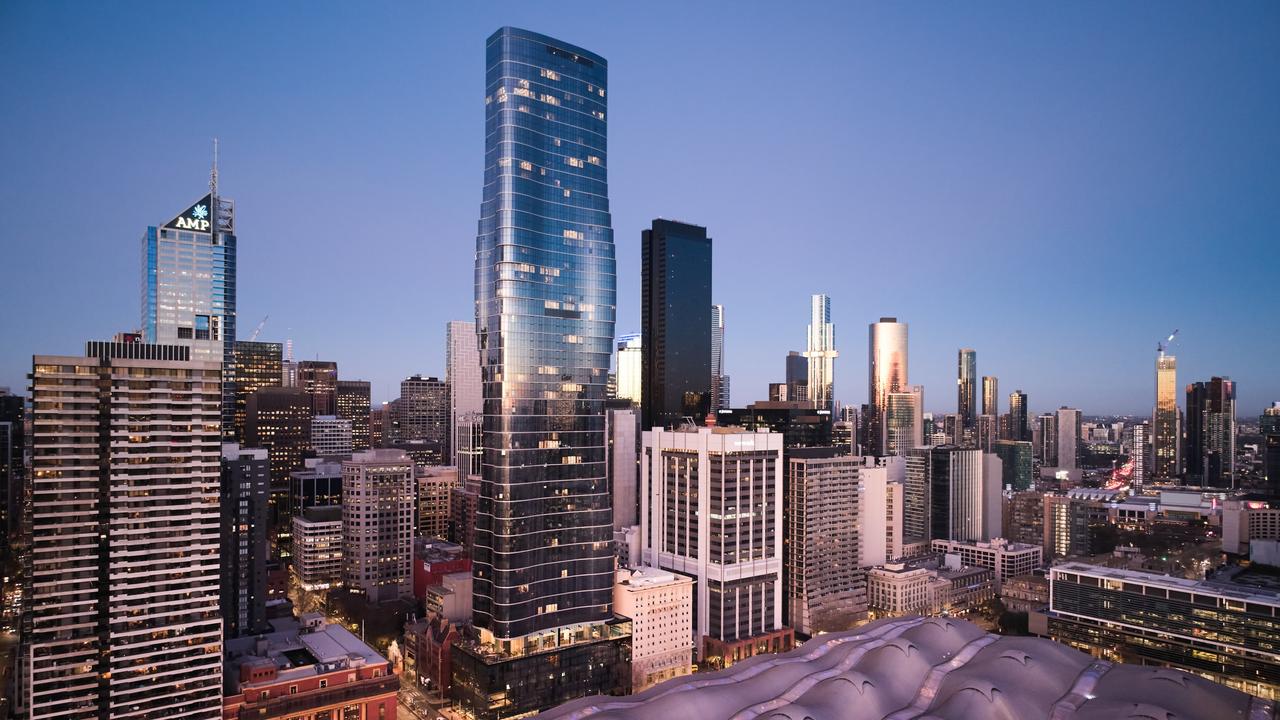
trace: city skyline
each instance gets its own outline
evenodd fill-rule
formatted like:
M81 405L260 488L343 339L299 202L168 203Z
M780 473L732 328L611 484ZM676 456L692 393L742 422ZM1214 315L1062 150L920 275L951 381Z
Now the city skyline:
M1269 43L1280 21L1276 7L1250 4L1226 15L1182 6L1150 16L1138 9L1055 9L1047 16L941 10L930 23L907 23L907 9L822 7L802 19L771 8L755 19L727 22L706 43L676 42L669 58L654 57L640 38L651 24L687 40L659 11L601 8L544 19L533 8L451 11L399 7L300 19L285 9L166 8L164 12L10 6L0 27L0 60L18 71L4 93L1 191L9 200L0 228L16 278L0 287L0 301L25 313L5 325L12 340L0 352L0 384L22 392L33 351L74 353L82 339L137 329L138 230L205 196L212 136L222 137L220 191L238 201L240 340L269 313L260 341L294 341L296 358L337 360L341 379L370 379L375 404L393 398L399 381L412 374L444 376L446 322L471 319L471 273L483 105L474 88L484 70L475 50L495 27L511 23L590 46L609 57L614 74L611 192L618 253L618 335L639 330L639 233L653 217L676 217L712 228L718 241L714 300L740 321L725 342L737 406L767 396L767 383L783 381L779 358L804 344L803 310L813 292L831 295L834 323L847 329L835 380L837 401L863 404L866 348L857 329L887 314L912 325L912 382L926 387L926 412L952 411L953 352L971 346L982 354L977 370L1027 392L1033 414L1070 404L1088 414L1151 412L1154 343L1176 326L1180 386L1224 375L1238 383L1237 415L1246 422L1280 396L1280 379L1270 372L1280 339L1259 323L1257 295L1280 258L1267 233L1277 219L1280 104L1264 90L1280 59ZM717 53L767 38L796 51L782 64L765 52L733 61L785 99L759 118L741 117L725 128L715 106L730 103L738 90L712 81L731 69ZM994 323L956 322L941 285L960 261L1010 279L997 288L967 287L972 307L997 318ZM240 53L219 57L206 102L191 102L193 76L208 69L207 50L170 29L221 20ZM337 268L380 289L317 305L306 279ZM829 255L817 271L772 278L753 272L766 252ZM49 244L37 240L72 197L75 215L95 217L95 232ZM1232 277L1211 296L1190 292L1155 304L1155 292L1183 281L1191 268ZM852 201L852 223L837 227L815 205ZM725 14L722 8L681 9L691 28L707 27ZM414 23L424 32L370 49L394 23ZM387 113L326 111L337 100L386 107ZM62 283L71 289L38 304L23 301L37 289ZM741 149L748 136L770 157L771 172ZM837 49L818 42L837 32L856 36ZM144 118L134 110L145 100L168 109ZM688 179L665 172L675 162L691 162ZM664 113L659 100L686 103L686 112ZM779 133L769 124L786 120L805 132ZM448 148L422 139L428 134L455 136ZM897 262L901 274L862 271ZM209 105L264 112L209 113ZM458 73L431 71L457 58ZM963 80L980 72L982 90ZM40 142L52 128L60 143Z

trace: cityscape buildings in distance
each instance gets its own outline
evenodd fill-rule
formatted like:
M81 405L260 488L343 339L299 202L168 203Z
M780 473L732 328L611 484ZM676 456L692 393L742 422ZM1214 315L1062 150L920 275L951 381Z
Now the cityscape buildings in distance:
M4 622L18 631L12 708L18 717L395 717L437 712L484 718L603 712L649 717L678 698L710 716L733 715L723 691L798 717L832 718L871 701L939 716L1085 717L1122 707L1171 708L1192 717L1275 717L1280 660L1269 648L1280 603L1280 402L1254 419L1236 417L1237 384L1225 373L1179 386L1171 336L1157 347L1151 415L1100 417L1070 406L1032 408L1033 395L1014 389L1003 414L994 354L957 348L956 401L909 381L907 323L889 315L867 325L867 404L842 406L836 385L840 304L817 292L790 323L804 350L789 351L765 398L730 392L727 322L735 308L714 302L712 241L705 226L657 217L641 233L641 333L616 334L616 276L638 267L615 259L607 173L607 61L592 51L532 31L502 27L486 41L484 176L475 261L475 317L446 324L442 374L406 371L398 396L374 407L370 381L345 377L337 360L294 360L291 343L237 338L235 205L218 195L216 163L208 194L143 236L142 327L67 355L33 354L28 399L0 392L0 469L5 535ZM899 688L894 679L945 667L937 694ZM777 691L768 679L789 668L809 689Z

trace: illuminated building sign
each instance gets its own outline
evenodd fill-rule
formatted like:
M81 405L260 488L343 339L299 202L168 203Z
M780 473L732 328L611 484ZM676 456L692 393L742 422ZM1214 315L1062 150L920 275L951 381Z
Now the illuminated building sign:
M185 230L211 234L213 225L212 208L212 195L210 194L195 203L164 226L168 229Z

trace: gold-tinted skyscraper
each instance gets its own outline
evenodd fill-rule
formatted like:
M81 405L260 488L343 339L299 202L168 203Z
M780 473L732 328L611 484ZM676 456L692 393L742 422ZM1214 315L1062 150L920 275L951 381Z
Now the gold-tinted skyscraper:
M868 392L870 412L864 425L864 444L871 455L885 455L885 432L884 415L888 407L888 395L905 391L908 383L908 359L907 354L908 328L906 323L899 323L894 317L882 317L879 322L869 325L869 388Z
M1176 358L1161 351L1157 359L1156 368L1156 403L1152 423L1153 478L1170 478L1178 476L1180 469L1180 426L1177 402L1178 389L1176 375Z

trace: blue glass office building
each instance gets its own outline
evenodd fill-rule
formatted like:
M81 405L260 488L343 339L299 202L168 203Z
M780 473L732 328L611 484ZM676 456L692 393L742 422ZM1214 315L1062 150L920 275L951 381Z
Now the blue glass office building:
M189 346L192 360L223 362L222 430L224 438L233 438L235 409L234 356L236 324L236 237L234 233L234 204L211 191L164 225L148 227L141 243L143 276L142 280L141 325L146 343Z

